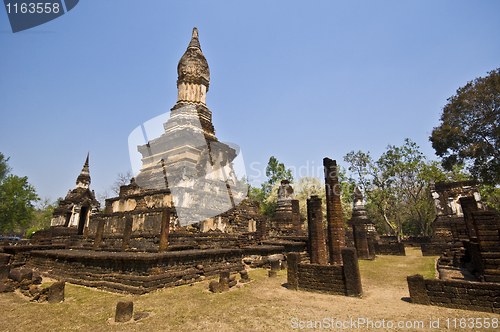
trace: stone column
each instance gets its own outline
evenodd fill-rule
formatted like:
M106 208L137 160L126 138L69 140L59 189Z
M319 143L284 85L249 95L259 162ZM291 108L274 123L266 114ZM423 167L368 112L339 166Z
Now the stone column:
M160 235L159 252L161 253L165 252L168 246L169 231L170 221L170 210L169 208L165 208L162 212L162 216L161 229Z
M125 224L123 236L122 247L122 251L129 249L130 245L130 241L132 233L133 220L132 216L128 215L130 216L126 216L125 220Z
M302 226L300 223L300 210L299 201L293 198L292 203L292 225L293 229L295 229L297 236L301 236L302 234Z
M288 268L287 271L287 288L291 290L297 290L298 288L298 263L299 265L301 259L300 257L300 253L291 252L286 255Z
M102 241L102 237L103 235L105 222L104 218L100 217L99 216L97 229L96 231L96 235L94 241L93 248L92 248L94 251L99 249Z
M270 270L268 274L269 277L277 277L277 273L280 269L280 261L281 260L278 259L270 261Z
M360 275L358 262L355 248L343 248L341 251L343 262L343 271L346 289L346 296L362 296L362 288Z
M308 224L309 232L310 260L312 264L322 264L324 265L328 263L325 240L322 209L321 205L322 203L321 199L317 196L311 196L307 201Z
M324 166L325 176L326 198L328 227L327 232L329 250L330 264L342 264L342 258L341 251L345 246L345 238L342 214L341 200L336 161L325 157L323 161Z

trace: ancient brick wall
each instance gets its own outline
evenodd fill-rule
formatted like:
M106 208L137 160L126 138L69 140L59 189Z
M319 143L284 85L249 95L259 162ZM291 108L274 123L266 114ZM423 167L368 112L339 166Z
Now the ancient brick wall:
M385 255L392 255L405 256L405 252L404 243L402 242L391 242L387 243L379 243L378 246L378 254Z
M160 288L177 286L204 280L207 277L216 277L222 269L235 273L245 268L242 262L243 251L238 249L213 249L211 250L195 250L161 253L136 253L102 252L67 250L32 251L28 264L37 268L52 277L65 280L72 283L115 291L119 291L137 294L143 294Z
M451 245L447 243L420 243L422 254L424 256L438 256L442 255L445 251L451 247Z
M458 242L469 239L468 233L465 221L464 222L464 217L458 217L454 216L452 217L441 217L442 219L446 219L449 224L454 242Z
M340 265L330 265L308 264L298 264L298 288L302 290L311 291L317 291L337 295L345 295L346 290L343 278L343 267Z
M301 257L300 253L293 252L287 254L288 267L287 282L290 285L288 289L311 291L326 293L336 295L361 296L362 292L361 281L355 248L344 248L341 252L343 261L343 265L336 264L332 265L324 264L305 264L301 263Z
M433 305L458 309L488 312L500 313L500 283L478 282L455 280L425 279L420 275L416 275L407 277L410 295L412 302L418 304Z
M486 282L500 282L500 221L497 215L492 212L482 211L470 212L476 233L479 250L483 266L484 266L484 277Z

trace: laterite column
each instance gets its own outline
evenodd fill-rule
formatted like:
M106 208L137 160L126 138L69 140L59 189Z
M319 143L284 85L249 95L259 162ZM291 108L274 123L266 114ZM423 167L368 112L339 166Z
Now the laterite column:
M310 256L310 260L312 264L321 264L326 265L328 261L326 249L323 221L322 206L321 208L322 200L317 196L311 196L307 201L308 224L309 232Z
M327 232L330 264L342 264L342 258L341 251L345 246L345 237L342 214L342 210L340 192L340 188L338 178L337 166L336 161L325 157L323 161L325 174L326 199L327 213L327 219L328 225Z

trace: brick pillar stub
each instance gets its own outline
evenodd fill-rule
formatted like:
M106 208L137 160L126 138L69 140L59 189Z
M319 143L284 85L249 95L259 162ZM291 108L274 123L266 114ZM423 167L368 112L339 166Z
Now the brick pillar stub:
M10 276L9 275L11 269L11 265L0 265L0 280L6 279Z
M127 216L125 219L125 225L124 229L122 247L122 251L129 249L130 245L130 241L132 233L133 220L132 216Z
M338 177L338 173L336 161L325 157L323 161L324 166L325 178L326 199L327 213L327 220L328 224L327 233L330 262L332 264L342 264L342 257L341 252L342 248L345 248L345 235L343 222L341 201L340 194L340 189Z
M224 270L220 271L219 283L221 286L223 291L225 291L229 290L229 286L230 272L229 270Z
M341 251L343 262L343 271L346 289L346 296L362 296L362 288L360 275L358 262L355 248L343 248Z
M412 276L407 276L407 280L409 291L410 296L412 303L427 305L430 305L430 300L426 288L424 279L422 275L417 274Z
M399 255L402 256L406 256L404 243L402 242L398 242Z
M166 208L162 211L161 231L160 234L159 252L161 253L165 252L168 246L169 235L170 219L170 209Z
M309 232L310 254L310 259L312 264L327 264L328 260L326 248L323 221L322 206L321 208L322 200L317 196L311 196L307 201Z
M270 267L271 271L279 271L280 269L280 260L278 259L274 260L271 260L270 263Z
M291 252L286 255L287 261L287 288L293 290L297 290L298 288L298 264L299 264L301 260L300 253Z
M48 302L51 303L59 303L64 301L65 281L58 281L49 286L48 289Z
M98 224L95 238L93 246L93 248L92 248L94 251L99 249L101 244L104 230L105 222L104 218L100 217L99 216L98 223Z
M131 320L133 316L133 302L129 301L130 302L118 302L116 307L115 316L115 322L127 322Z

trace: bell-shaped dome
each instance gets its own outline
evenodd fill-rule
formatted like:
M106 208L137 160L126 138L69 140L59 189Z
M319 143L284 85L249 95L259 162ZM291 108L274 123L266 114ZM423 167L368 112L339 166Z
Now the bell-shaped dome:
M201 49L198 37L198 31L196 27L193 30L191 41L186 51L179 61L177 70L178 72L178 79L177 84L184 83L182 82L189 83L202 84L206 86L208 91L209 82L210 80L210 73L207 61L201 50Z

